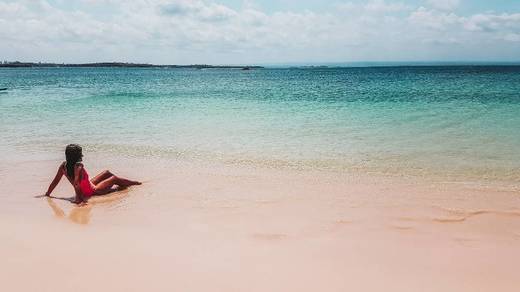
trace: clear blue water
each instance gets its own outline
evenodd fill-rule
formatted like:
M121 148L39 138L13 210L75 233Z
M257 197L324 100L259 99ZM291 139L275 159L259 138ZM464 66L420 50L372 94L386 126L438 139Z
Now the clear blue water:
M64 145L73 142L83 145L87 151L134 157L154 157L253 165L279 168L318 169L409 176L437 177L449 180L511 182L520 183L520 67L439 66L435 67L403 67L316 69L263 69L247 71L216 69L204 70L176 69L62 68L34 69L0 69L0 87L11 88L7 93L0 93L0 148L4 160L17 155L41 154L63 150Z

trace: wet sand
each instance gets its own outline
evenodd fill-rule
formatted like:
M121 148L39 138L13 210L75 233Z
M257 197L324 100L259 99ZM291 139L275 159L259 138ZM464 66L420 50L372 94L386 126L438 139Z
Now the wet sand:
M91 175L108 166L117 174L144 180L145 184L106 196L92 199L87 206L78 207L65 200L32 197L45 191L59 162L50 160L4 165L0 175L0 243L0 284L4 291L327 291L518 291L520 287L517 268L520 261L520 195L517 191L463 184L432 182L425 180L336 173L200 164L187 162L134 159L116 159L108 161L98 156L85 163ZM64 198L72 197L72 188L64 179L52 195Z

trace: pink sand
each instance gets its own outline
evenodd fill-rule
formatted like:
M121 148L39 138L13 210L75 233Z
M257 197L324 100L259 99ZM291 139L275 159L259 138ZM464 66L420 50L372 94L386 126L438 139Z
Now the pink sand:
M6 291L361 291L520 291L520 196L518 192L476 186L423 181L418 179L386 178L335 173L246 168L227 166L149 162L128 159L104 166L102 160L86 165L92 175L108 165L118 174L145 180L145 184L113 195L93 199L87 206L77 207L65 201L31 197L43 193L51 179L59 161L47 161L4 166L0 174L0 258L0 290ZM73 195L72 187L64 179L53 195L67 197Z

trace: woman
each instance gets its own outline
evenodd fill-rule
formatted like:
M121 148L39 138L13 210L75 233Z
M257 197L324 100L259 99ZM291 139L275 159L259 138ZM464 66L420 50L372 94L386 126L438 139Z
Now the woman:
M81 163L83 155L81 146L74 144L69 144L66 148L65 152L66 160L60 165L56 175L44 196L50 196L52 192L61 179L63 175L65 175L74 188L76 194L74 203L82 203L87 201L91 196L98 195L103 195L111 192L114 185L124 188L134 185L140 185L141 182L125 179L117 176L106 170L89 180L89 176L82 163Z

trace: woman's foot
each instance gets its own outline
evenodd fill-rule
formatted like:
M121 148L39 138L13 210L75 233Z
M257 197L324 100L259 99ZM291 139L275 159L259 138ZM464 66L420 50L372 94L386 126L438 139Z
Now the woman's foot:
M137 185L141 185L142 183L138 181L125 179L123 178L116 177L117 181L115 183L121 186L127 187L130 186Z

